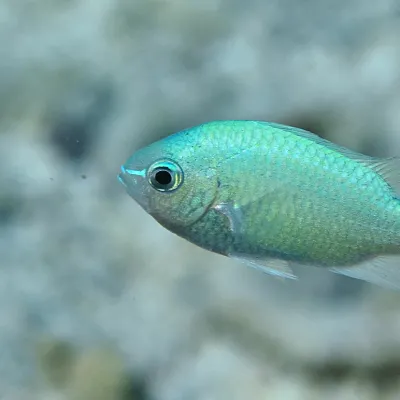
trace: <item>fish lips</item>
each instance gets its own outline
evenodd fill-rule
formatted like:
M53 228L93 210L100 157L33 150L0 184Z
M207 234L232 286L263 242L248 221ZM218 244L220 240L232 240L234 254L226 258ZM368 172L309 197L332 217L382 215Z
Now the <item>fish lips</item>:
M135 170L128 167L124 165L121 166L121 171L117 176L120 183L124 186L127 193L141 206L146 209L148 205L146 198L144 189L146 174L144 170Z

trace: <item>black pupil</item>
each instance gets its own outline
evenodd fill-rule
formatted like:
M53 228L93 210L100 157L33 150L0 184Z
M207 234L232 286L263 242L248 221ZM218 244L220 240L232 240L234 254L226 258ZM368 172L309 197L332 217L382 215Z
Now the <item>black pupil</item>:
M169 185L172 181L172 177L170 172L165 170L161 170L157 172L156 171L155 178L156 182L161 185Z

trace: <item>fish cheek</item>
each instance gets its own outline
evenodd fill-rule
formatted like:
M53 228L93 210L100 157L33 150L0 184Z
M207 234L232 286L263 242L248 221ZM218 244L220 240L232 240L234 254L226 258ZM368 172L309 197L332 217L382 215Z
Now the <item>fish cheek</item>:
M168 229L176 233L180 232L185 227L191 225L198 220L201 219L214 200L215 196L215 191L206 190L202 191L195 190L188 187L183 186L172 193L158 193L152 197L151 214L158 222Z
M218 188L218 181L214 170L193 165L187 165L184 169L187 173L183 185L174 194L176 198L175 204L176 212L174 217L181 222L181 225L191 225L201 218L213 204L217 196Z
M200 182L196 179L191 185L191 182L186 182L187 184L183 189L181 193L179 193L180 197L176 202L177 208L176 218L181 220L182 225L190 225L201 219L212 205L216 198L218 189L217 180L209 179L204 179L204 182Z

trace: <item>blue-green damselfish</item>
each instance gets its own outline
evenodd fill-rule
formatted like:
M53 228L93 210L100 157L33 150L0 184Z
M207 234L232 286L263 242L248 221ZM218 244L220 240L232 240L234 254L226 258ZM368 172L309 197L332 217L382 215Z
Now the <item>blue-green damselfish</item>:
M251 266L280 277L295 278L292 265L315 266L391 288L400 289L400 158L379 159L360 154L334 144L308 131L275 123L256 121L227 120L209 122L173 134L135 152L122 167L118 177L131 197L163 226L172 232L207 250L240 260Z

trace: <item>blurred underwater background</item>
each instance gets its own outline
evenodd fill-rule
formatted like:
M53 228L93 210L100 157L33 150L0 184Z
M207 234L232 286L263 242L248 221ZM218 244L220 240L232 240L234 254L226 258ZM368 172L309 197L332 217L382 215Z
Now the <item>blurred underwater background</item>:
M400 0L246 0L0 0L0 400L218 400L349 400L400 399L400 292L390 291L360 281L317 270L302 271L300 281L282 281L196 247L165 230L130 198L116 179L120 166L135 149L180 130L213 119L262 119L301 127L354 150L378 157L400 155Z

